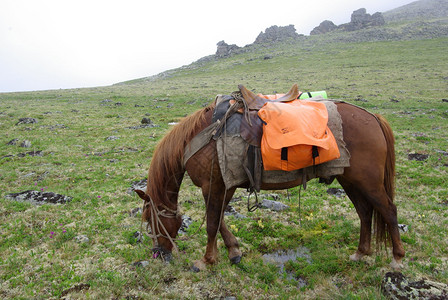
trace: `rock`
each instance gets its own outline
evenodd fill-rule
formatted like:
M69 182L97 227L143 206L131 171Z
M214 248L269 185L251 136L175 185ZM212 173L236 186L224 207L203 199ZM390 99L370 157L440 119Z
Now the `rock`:
M321 22L319 26L315 27L310 33L310 35L315 35L324 34L335 30L339 27L332 22L333 21L326 20L322 22Z
M277 201L268 200L264 198L261 204L261 208L269 209L275 211L282 211L290 208L289 207L289 206Z
M345 191L343 189L335 188L329 188L328 190L327 188L327 193L334 196L339 197L337 198L344 197L346 195Z
M34 118L20 118L18 122L17 124L16 122L16 125L23 124L28 124L37 123L37 120Z
M9 145L16 145L19 140L18 139L14 139L10 141L6 144Z
M424 160L428 159L429 155L428 154L414 153L409 153L408 156L408 160L421 161L426 161Z
M28 140L24 140L20 145L20 147L29 148L32 146L31 142Z
M139 231L137 231L133 233L133 236L136 242L137 243L141 243L143 240L143 234Z
M217 50L215 55L220 58L227 57L234 53L241 48L234 44L230 45L226 43L224 42L226 41L221 41L217 43Z
M132 264L132 265L136 267L145 267L149 266L150 262L149 264L149 261L138 261Z
M442 102L447 102L448 104L448 99L442 99Z
M409 231L408 225L402 224L398 224L398 226L400 233L405 233Z
M152 124L152 122L150 118L148 118L145 117L141 120L141 124Z
M147 187L147 179L145 178L140 180L134 181L131 183L131 187L127 190L128 194L133 194L136 189L144 191L146 191Z
M351 22L343 24L337 26L332 22L328 20L324 21L318 26L313 29L310 34L311 35L323 34L337 30L346 31L354 31L377 26L381 26L385 25L385 21L381 12L377 12L372 15L368 14L365 8L361 8L352 12L351 18Z
M443 150L438 149L434 149L435 152L443 155L448 156L448 152Z
M255 44L263 44L276 42L283 41L289 39L297 39L299 36L295 29L294 25L282 26L278 26L274 25L266 29L264 33L262 32L258 35L254 43Z
M89 238L85 235L79 235L74 238L77 243L87 243L89 242Z
M230 205L229 204L225 210L224 215L227 216L233 216L237 219L243 219L247 218L247 217L239 213L235 210L235 208Z
M66 196L59 194L51 192L43 192L31 190L28 190L23 192L7 194L5 197L6 199L11 200L22 202L28 202L35 205L50 204L65 204L71 201L73 197Z
M142 207L137 207L133 209L129 212L129 216L132 217L136 217L137 215L142 213Z
M120 138L116 136L110 136L105 139L107 141L117 140Z
M382 282L381 288L383 293L387 298L396 300L407 299L448 299L448 286L445 284L424 279L421 279L417 281L411 282L400 272L387 272Z
M28 155L29 156L43 156L43 154L41 150L36 150L38 151L33 151L21 153L17 154L18 157L24 157Z
M185 234L188 232L186 232L189 227L193 222L193 219L192 221L191 217L183 215L182 218L182 222L181 226L178 231L178 234Z
M365 8L360 8L352 13L351 18L351 22L340 26L346 31L353 31L362 29L374 26L381 26L385 24L385 22L382 14L378 12L372 15L367 13Z

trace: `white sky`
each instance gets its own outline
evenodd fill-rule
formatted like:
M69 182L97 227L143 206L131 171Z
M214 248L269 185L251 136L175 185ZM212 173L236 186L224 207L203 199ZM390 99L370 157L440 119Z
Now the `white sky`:
M349 22L352 11L364 7L370 15L378 11L383 12L413 2L413 0L285 0L255 1L233 0L216 1L206 0L57 0L0 0L0 92L37 90L101 86L148 76L188 64L202 57L216 53L216 43L224 39L229 44L244 46L253 42L260 32L273 25L283 26L294 24L297 32L306 35L323 20L331 20L337 25Z

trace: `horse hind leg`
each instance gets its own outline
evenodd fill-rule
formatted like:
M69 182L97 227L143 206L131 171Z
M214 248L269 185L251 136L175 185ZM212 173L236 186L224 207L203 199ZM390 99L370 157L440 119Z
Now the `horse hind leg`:
M363 256L372 254L371 247L372 220L373 214L373 206L365 200L363 194L354 186L345 181L340 179L339 181L342 186L350 199L354 205L358 215L360 219L360 235L358 247L357 251L354 254L350 255L350 259L354 261L358 261L362 259Z
M358 184L356 193L359 197L356 201L359 203L354 206L358 208L365 209L362 207L372 207L376 214L375 223L376 237L378 246L379 245L386 240L388 232L392 243L393 259L391 263L391 268L398 269L402 267L401 261L405 254L401 241L398 227L397 210L395 205L386 192L384 186L373 188L370 185L370 188L365 187L361 184ZM360 245L357 252L351 258L360 258L366 254L362 244L367 241L367 237L371 235L371 229L366 230L369 223L372 224L371 217L365 221L366 226L363 231L363 222L361 216L361 230ZM344 188L344 180L340 180L341 184ZM364 230L364 239L362 236ZM370 244L370 236L368 239Z

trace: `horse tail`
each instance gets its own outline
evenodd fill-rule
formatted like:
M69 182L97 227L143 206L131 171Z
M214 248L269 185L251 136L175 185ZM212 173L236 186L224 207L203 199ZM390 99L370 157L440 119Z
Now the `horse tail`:
M376 114L376 116L385 138L387 146L387 150L385 166L384 173L384 187L389 199L390 203L393 203L395 194L395 145L394 147L395 141L392 129L387 121L382 115ZM386 246L388 239L389 241L388 234L387 226L382 216L379 212L375 210L375 217L376 239L378 248L383 242Z
M395 146L394 148L395 141L393 133L391 128L389 124L386 119L382 115L376 114L378 120L386 140L387 148L387 152L385 168L384 177L384 186L387 194L392 202L393 202L395 194Z

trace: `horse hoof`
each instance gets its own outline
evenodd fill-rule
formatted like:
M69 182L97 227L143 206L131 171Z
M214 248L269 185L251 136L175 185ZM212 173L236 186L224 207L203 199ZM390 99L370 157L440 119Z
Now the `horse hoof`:
M192 271L196 273L206 269L206 264L201 260L197 260L199 261L195 261L191 268L191 272Z
M349 259L350 257L350 260L355 261L360 261L361 259L364 255L357 252L355 253L351 255L350 255Z
M230 258L231 265L232 264L239 264L241 262L241 258L243 257L239 256L236 256L232 258Z
M190 270L195 273L201 272L199 271L201 270L197 267L193 265Z
M163 256L163 261L166 263L171 263L169 262L173 261L173 257L171 253L169 253L164 255Z
M403 268L403 264L400 262L394 259L393 259L391 263L390 264L391 268L394 270L398 271L402 269Z

